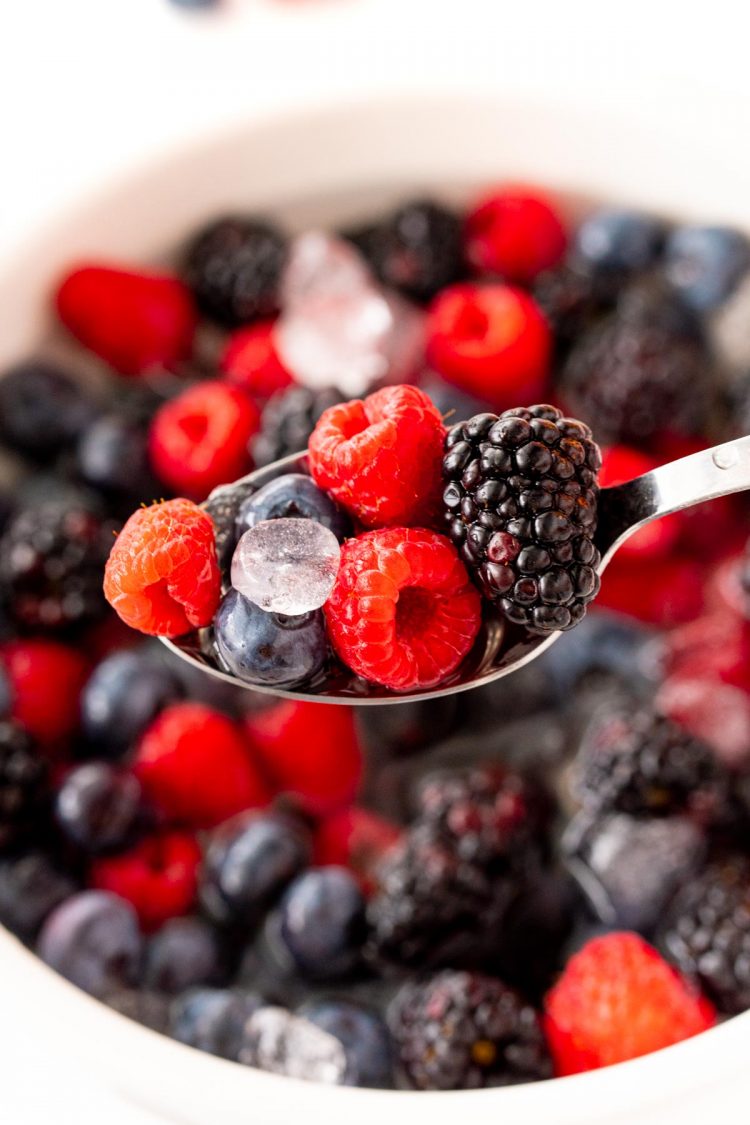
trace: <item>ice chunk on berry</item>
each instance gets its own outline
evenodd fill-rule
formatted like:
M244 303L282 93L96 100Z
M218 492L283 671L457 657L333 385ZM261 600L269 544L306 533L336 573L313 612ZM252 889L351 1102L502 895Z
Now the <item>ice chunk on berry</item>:
M234 553L231 568L231 581L234 588L265 611L290 615L300 615L319 608L326 602L333 588L339 568L340 548L337 538L328 528L312 519L282 518L262 521L243 534Z

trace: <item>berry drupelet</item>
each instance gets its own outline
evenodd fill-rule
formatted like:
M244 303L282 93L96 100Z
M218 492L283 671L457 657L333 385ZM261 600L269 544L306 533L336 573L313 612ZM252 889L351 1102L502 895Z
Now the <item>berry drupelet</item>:
M273 395L262 412L260 430L252 441L252 454L257 467L262 467L289 455L303 451L319 419L325 410L339 403L346 396L334 387L315 389L295 385L288 390L280 391Z
M390 1007L389 1022L396 1044L401 1071L409 1086L422 1090L470 1089L508 1085L552 1077L552 1067L537 1014L520 996L499 980L482 974L447 970L424 982L415 982L404 985Z
M36 750L30 737L19 725L9 721L0 721L0 850L15 843L33 827L46 792L47 770L45 761Z
M450 536L486 597L497 604L507 620L541 634L572 628L583 618L587 606L599 590L597 567L601 558L594 542L597 518L597 475L602 457L588 427L546 404L523 409L507 410L503 415L479 414L449 430L442 470L447 482L443 497Z
M254 219L238 216L223 218L209 225L198 234L188 249L184 270L185 279L195 298L199 308L206 316L229 328L271 315L277 311L279 282L286 257L286 241L283 233L272 224Z

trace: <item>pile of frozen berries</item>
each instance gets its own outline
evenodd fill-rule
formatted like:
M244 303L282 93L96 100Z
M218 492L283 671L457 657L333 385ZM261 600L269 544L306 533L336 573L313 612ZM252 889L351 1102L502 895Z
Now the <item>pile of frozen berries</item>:
M340 1084L437 1090L504 1085L605 1066L674 1043L750 1007L750 530L742 500L720 501L645 528L624 545L597 588L596 491L750 426L750 245L726 228L672 226L637 212L602 210L576 221L536 191L500 189L465 214L419 199L359 230L290 236L266 218L231 215L194 234L170 273L100 262L80 264L61 279L54 300L59 327L48 356L25 360L0 376L0 922L67 978L119 1012L201 1050L276 1073ZM361 711L287 699L267 705L260 694L210 678L124 626L105 599L130 625L148 634L196 635L214 661L248 683L313 686L339 661L354 675L396 691L443 682L466 656L490 613L514 629L570 631L541 658L509 679L460 696ZM308 451L307 459L255 486L208 493L282 457Z

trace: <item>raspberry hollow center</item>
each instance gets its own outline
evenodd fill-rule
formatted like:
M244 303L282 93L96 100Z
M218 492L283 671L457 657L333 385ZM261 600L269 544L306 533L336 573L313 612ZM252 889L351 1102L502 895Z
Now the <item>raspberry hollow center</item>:
M434 614L434 595L426 589L418 587L408 587L400 592L396 608L396 634L398 639L414 637L424 633L431 626Z

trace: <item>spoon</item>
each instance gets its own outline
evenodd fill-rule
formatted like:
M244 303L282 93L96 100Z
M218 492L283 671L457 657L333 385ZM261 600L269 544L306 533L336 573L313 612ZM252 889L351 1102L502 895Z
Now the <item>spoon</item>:
M514 672L543 654L562 634L538 636L504 622L500 615L492 616L491 607L472 651L450 678L437 687L402 694L368 683L343 668L328 672L304 688L288 689L246 683L218 668L207 654L208 629L175 639L160 638L169 650L197 666L207 674L237 686L264 693L296 699L354 705L379 705L418 701L445 696L487 684ZM600 575L624 541L645 524L688 507L729 494L750 489L750 435L674 461L629 482L599 491L596 543L601 554ZM231 485L219 487L208 497L211 503L229 498L235 489L255 490L284 473L307 472L307 457L305 453L292 455L254 472Z

